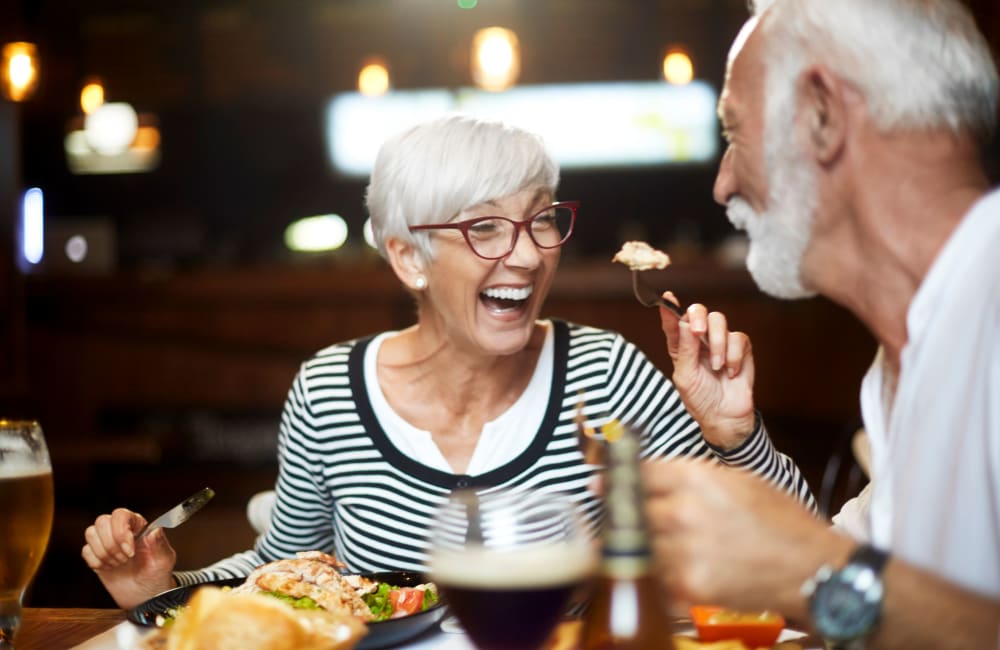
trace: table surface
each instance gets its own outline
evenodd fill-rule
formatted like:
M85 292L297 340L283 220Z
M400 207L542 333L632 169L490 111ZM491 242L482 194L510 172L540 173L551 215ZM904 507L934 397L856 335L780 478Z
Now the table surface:
M126 616L125 611L120 609L46 608L24 608L22 622L15 638L15 650L55 650L73 647L107 630L124 621Z
M126 618L125 611L120 609L52 608L25 608L20 628L15 639L15 650L64 650L92 640L97 636L124 622ZM574 640L578 631L579 622L564 622L550 640L547 650L562 650L575 647ZM812 636L795 639L796 643L793 647L808 650L821 647L817 640ZM451 645L464 648L468 646L468 642ZM439 643L430 645L445 647L451 646ZM790 647L780 643L778 647Z

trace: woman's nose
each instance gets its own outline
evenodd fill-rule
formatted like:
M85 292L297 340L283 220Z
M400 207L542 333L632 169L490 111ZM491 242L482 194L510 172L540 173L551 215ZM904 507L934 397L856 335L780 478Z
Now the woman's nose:
M541 258L542 251L538 248L525 228L518 231L517 238L515 242L514 247L505 259L505 263L514 266L518 266L528 268L533 268L538 265Z

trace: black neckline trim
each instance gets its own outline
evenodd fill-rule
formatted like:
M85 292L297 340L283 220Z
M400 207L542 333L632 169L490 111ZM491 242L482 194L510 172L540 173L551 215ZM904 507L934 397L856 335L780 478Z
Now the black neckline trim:
M418 462L399 451L391 442L376 417L365 385L364 364L365 352L375 336L370 336L358 340L351 350L348 359L348 374L356 408L362 423L373 443L385 460L410 476L443 488L488 487L508 481L531 467L544 453L554 435L565 393L565 370L568 364L569 334L567 322L550 318L553 328L554 349L553 362L553 379L546 411L538 430L531 443L524 451L508 463L486 473L478 475L453 474L435 469Z

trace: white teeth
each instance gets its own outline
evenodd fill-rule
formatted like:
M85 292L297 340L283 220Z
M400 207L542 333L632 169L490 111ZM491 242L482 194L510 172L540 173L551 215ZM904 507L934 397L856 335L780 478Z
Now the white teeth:
M491 298L511 300L525 300L532 294L532 286L525 287L517 288L506 287L502 288L489 288L483 291L483 295Z

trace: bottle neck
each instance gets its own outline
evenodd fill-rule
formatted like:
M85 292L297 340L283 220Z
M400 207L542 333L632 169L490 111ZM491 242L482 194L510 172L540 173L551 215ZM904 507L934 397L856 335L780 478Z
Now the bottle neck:
M635 578L647 572L651 561L651 556L643 507L643 492L641 480L638 439L634 432L627 431L622 437L608 445L607 455L608 461L605 498L606 520L602 548L602 564L605 575L624 578Z

